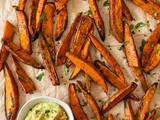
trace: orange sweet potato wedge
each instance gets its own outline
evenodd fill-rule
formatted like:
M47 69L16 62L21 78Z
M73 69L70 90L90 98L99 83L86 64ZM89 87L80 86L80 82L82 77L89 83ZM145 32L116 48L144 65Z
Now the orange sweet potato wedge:
M144 66L144 71L147 72L148 72L154 69L160 62L160 43L156 44L156 45L153 50L149 59L145 67Z
M114 120L114 118L112 114L108 114L107 119L108 120Z
M6 119L9 120L14 120L16 119L17 111L18 113L19 103L19 93L17 84L12 74L10 69L8 67L6 63L4 67L5 75L5 107Z
M98 1L92 0L88 0L89 5L92 12L92 15L97 29L100 36L103 42L105 39L105 28L104 23L100 14L100 12L98 8L97 3L96 2Z
M121 0L109 0L110 6L109 4L109 9L110 27L113 35L117 41L122 42L123 42L123 26L122 11L122 4Z
M140 69L142 68L132 67L131 68L132 70L135 74L141 83L143 90L146 92L148 88L144 75L142 70Z
M39 1L36 13L36 32L39 32L41 25L41 23L44 19L46 15L47 14L43 13L44 3L47 1L45 0L39 0Z
M39 1L40 0L31 0L31 3L29 13L28 27L31 37L31 41L35 41L38 37L38 33L36 31L36 14Z
M134 41L134 40L131 33L130 28L127 22L124 22L124 40L125 46L124 44L125 52L129 66L132 67L140 67L139 59L138 56L136 48Z
M125 0L122 0L122 15L127 19L130 21L134 20L133 19L133 17L130 11L124 1Z
M18 10L24 10L25 6L27 0L19 0L18 6Z
M12 40L14 36L15 31L15 27L8 21L6 21L4 29L3 38L2 36L2 41L7 40L12 41ZM2 47L0 51L0 72L2 70L4 62L5 62L8 56L8 52L4 46L3 44Z
M125 107L124 112L125 110L125 120L135 120L135 118L132 106L131 105L130 99L128 98L126 99L125 100L125 104L124 102Z
M90 76L92 79L94 81L102 87L105 93L107 93L108 90L107 85L105 81L105 79L101 74L97 68L96 70L96 67L92 64L86 60L82 59L78 57L72 53L71 52L67 52L66 55L73 63Z
M151 85L141 100L141 101L139 105L140 106L136 115L136 120L144 120L146 118L146 114L148 111L149 106L155 92L158 85L158 83L155 83Z
M106 60L111 66L114 70L116 73L124 83L125 80L124 75L120 67L120 66L115 59L107 49L100 43L96 37L91 34L89 34L89 38L90 38L93 44L103 56Z
M158 23L155 29L151 34L145 44L142 51L141 61L142 67L145 67L149 59L154 47L158 42L160 38L160 23Z
M69 50L70 43L74 34L74 33L76 30L76 28L78 24L81 19L82 15L82 13L78 13L78 14L71 25L71 26L68 32L64 38L64 39L60 45L57 51L56 56L55 64L58 66L59 65L63 65L61 64L65 63L66 59L65 53Z
M55 52L56 54L55 49L55 45L53 35L53 17L55 9L55 7L53 3L46 3L44 6L43 13L47 14L46 15L43 21L42 22L42 34L43 38L46 42L47 46L53 60L55 59Z
M149 14L153 17L158 20L160 20L160 6L152 1L150 0L131 0L132 2L141 8L147 13Z
M55 68L54 63L53 64L51 56L47 47L47 45L44 40L40 40L40 51L42 55L43 59L43 61L44 65L48 72L51 80L52 81L52 85L59 85L60 84L59 81Z
M89 75L85 73L84 75L85 79L86 87L87 92L90 93L91 91L91 80L92 80L90 76ZM87 58L87 62L88 60L91 64L92 62L91 54L89 54Z
M68 1L69 0L55 0L55 3L56 9L58 13L63 9L65 8Z
M18 81L22 88L22 89L26 94L32 92L36 90L36 88L33 82L28 76L24 70L20 65L16 59L12 56L12 60L16 69L17 77L18 77Z
M25 64L29 65L36 68L42 68L44 67L40 64L30 55L24 50L12 42L10 41L4 41L3 43L6 49L17 59Z
M86 59L89 53L89 49L90 49L91 42L90 38L87 38L85 43L84 43L83 47L81 51L80 58L85 59ZM80 68L76 66L72 74L69 79L71 80L75 78L81 70Z
M146 120L154 120L155 115L157 110L155 109L154 108L151 112L151 114L148 114Z
M110 69L106 67L108 66L106 66L102 63L100 61L96 60L94 63L94 64L96 67L98 69L108 82L119 90L121 90L125 88L126 86L127 88L127 84L122 81L117 75L110 70L108 70ZM138 101L139 99L135 97L131 92L129 95L130 99L131 98L134 100Z
M68 90L69 94L70 106L74 115L74 117L78 120L88 120L87 116L84 112L82 106L81 108L80 102L76 93L75 84L73 83L72 82L69 86Z
M67 8L66 7L60 11L57 16L56 32L55 37L56 40L59 40L65 30L67 26L68 17Z
M27 19L25 13L25 12L17 10L16 11L16 15L17 19L18 27L19 34L20 44L23 50L24 49L27 53L31 54L32 52L31 45L31 41L28 28Z
M85 97L87 101L91 107L95 115L97 120L102 120L102 116L98 105L96 101L93 96L89 93L88 93L86 89L84 89L82 83L79 81L77 81L77 85L82 92Z
M93 25L92 18L88 16L83 16L80 24L78 29L77 29L73 43L73 44L70 51L76 55L79 55L80 53L86 38L87 38L88 33L89 33L92 28L92 23ZM67 68L68 67L73 63L68 59L67 59L66 64Z
M103 114L107 112L111 109L122 100L130 93L134 90L135 90L138 85L137 84L133 82L134 83L132 83L128 86L119 91L109 98L103 106L101 111L102 111Z

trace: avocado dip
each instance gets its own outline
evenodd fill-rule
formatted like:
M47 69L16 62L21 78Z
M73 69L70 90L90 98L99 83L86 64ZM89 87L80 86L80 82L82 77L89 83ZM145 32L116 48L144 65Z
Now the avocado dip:
M54 102L43 102L39 103L32 108L30 110L25 118L25 120L68 120L68 118L65 111L63 109L60 105Z

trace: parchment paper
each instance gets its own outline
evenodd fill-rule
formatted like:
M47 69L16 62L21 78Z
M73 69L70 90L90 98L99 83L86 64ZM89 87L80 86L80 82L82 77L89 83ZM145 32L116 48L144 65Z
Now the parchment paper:
M57 72L60 80L60 86L52 86L51 82L49 78L46 70L36 69L22 63L20 63L25 70L29 77L32 79L36 86L37 90L32 94L25 94L22 90L18 82L18 86L20 95L20 105L19 110L25 102L34 97L39 96L50 96L61 100L69 104L68 91L68 87L69 83L72 83L78 80L82 81L84 83L83 73L80 73L76 79L71 81L68 79L72 72L75 65L70 66L69 73L66 77L64 74L64 65L56 67ZM135 81L136 77L135 75L129 67L125 58L125 54L121 51L117 49L123 44L118 43L115 39L110 33L109 21L108 6L103 6L103 3L107 0L99 0L98 5L101 14L105 24L106 37L105 42L102 43L111 53L119 63L122 69L126 79L126 83L130 83ZM145 25L144 27L140 27L139 29L135 30L135 34L133 35L136 45L139 56L140 54L139 46L141 46L142 39L147 40L147 39L151 33L150 29L154 30L155 26L160 21L157 21L147 14L140 8L135 5L128 0L125 0L125 2L129 8L135 20L131 22L126 20L129 24L133 24L135 25L140 22L147 23L145 22L149 21L149 26ZM5 22L7 20L15 26L16 30L13 41L19 46L19 40L18 33L16 16L15 11L12 7L14 5L18 5L18 0L0 0L0 37L2 39ZM68 23L67 28L59 42L56 42L56 50L62 41L64 36L67 32L77 13L82 12L85 14L90 9L86 0L69 0L67 6L68 14ZM93 82L92 81L91 92L95 98L100 108L105 101L115 93L119 90L116 89L108 83L109 90L107 96L103 91L100 86ZM4 73L3 69L0 73L0 120L5 120L4 101ZM122 101L112 109L104 115L112 113L115 119L116 120L122 120L124 117L124 102ZM145 76L148 86L152 85L152 83L160 81L160 65L159 65L152 71L151 71L150 75L145 74ZM160 107L160 89L159 84L157 90L150 104L149 111L155 108ZM32 43L33 54L32 55L35 59L41 63L43 62L41 55L39 53L39 49L38 40ZM91 49L90 48L93 61L97 59L101 61L104 61L106 65L108 65L104 58L100 58L100 54L92 44ZM87 103L87 106L83 107L86 113L90 120L94 120L95 116L91 109ZM137 82L138 86L134 93L140 99L144 94L140 82ZM17 79L15 72L15 68L12 63L10 54L7 60L7 62L13 74L16 81ZM131 101L135 114L137 110L139 102ZM86 101L82 93L77 93L80 99L81 105ZM29 10L30 0L28 0L25 7L25 11L28 17ZM37 76L44 71L44 76L41 81L36 80L36 76ZM94 35L101 41L96 29L95 27ZM157 111L155 118L157 118L160 114L160 110ZM52 0L49 2L53 2ZM1 49L1 42L0 47Z

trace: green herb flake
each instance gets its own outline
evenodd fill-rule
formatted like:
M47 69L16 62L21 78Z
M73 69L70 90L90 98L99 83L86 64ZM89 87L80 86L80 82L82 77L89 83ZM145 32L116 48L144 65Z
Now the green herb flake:
M52 60L55 60L55 56L53 54L52 56Z
M77 90L80 94L82 92L80 88L78 86Z
M112 35L112 32L110 28L109 31L109 36Z
M149 20L148 21L147 19L146 24L148 28L150 24L149 25Z
M41 80L44 75L44 72L43 72L37 76L36 78L38 81L42 81Z
M35 94L33 92L29 92L29 94Z
M92 78L91 77L87 75L87 80L92 80Z
M84 107L87 106L87 103L85 102L80 106Z
M140 80L136 79L135 78L135 82L138 82Z
M33 12L36 13L38 11L35 9L33 9Z
M158 48L157 51L158 54L160 54L160 48Z
M45 110L45 114L48 114L50 111L51 110Z
M43 12L40 18L40 22L41 22L45 19L46 15L47 14Z
M115 88L113 89L114 93L117 89Z
M101 60L103 57L103 55L101 53L100 56Z
M106 101L102 100L98 100L98 102L102 104L103 105L104 105Z
M67 76L69 72L69 69L66 67L64 67L64 74Z
M144 39L142 39L141 44L141 46L139 48L140 51L142 51L144 46L146 42Z
M142 55L145 56L146 56L146 52L142 52Z
M135 27L137 29L146 25L144 24L146 23L140 22L136 24Z
M105 62L103 60L102 64L105 65Z
M156 18L158 16L156 11L154 11L153 14Z
M160 111L160 107L155 108L159 111Z
M134 25L132 23L130 26L130 29L134 29Z
M24 81L25 83L26 81L25 77L20 74L18 74L19 79Z
M109 105L113 103L111 102L110 100L108 103Z
M88 15L88 16L92 14L91 9L87 10L89 11L87 11L83 13Z
M109 6L109 2L105 1L103 4L103 6Z
M147 112L146 115L147 117L151 115L151 112Z
M87 43L88 39L86 38L84 38L84 43Z

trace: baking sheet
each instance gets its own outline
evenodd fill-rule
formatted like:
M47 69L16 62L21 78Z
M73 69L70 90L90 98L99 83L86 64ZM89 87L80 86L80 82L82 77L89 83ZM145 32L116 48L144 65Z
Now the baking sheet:
M25 94L22 90L18 83L18 85L20 96L20 105L19 110L25 102L34 97L43 95L52 97L57 98L69 104L68 91L68 87L69 83L72 83L78 80L82 81L84 83L83 73L80 73L76 79L71 81L68 79L72 72L75 65L70 66L69 73L66 77L64 74L64 65L56 67L57 72L60 80L60 86L52 86L51 82L49 78L46 70L36 69L22 63L20 63L25 70L29 77L32 79L36 86L37 90L32 94ZM132 82L136 79L135 75L129 67L127 63L126 59L124 59L125 54L117 49L123 44L117 42L114 37L110 34L109 21L108 6L103 6L103 3L107 0L99 0L98 4L102 18L105 24L106 37L105 42L102 43L111 53L119 63L125 76L126 80L128 84ZM136 30L134 30L136 34L133 35L136 45L139 56L140 54L139 47L141 44L142 39L147 40L147 39L151 33L150 29L154 30L155 26L160 21L157 21L147 14L140 8L136 6L128 0L125 0L125 2L129 8L135 20L131 22L126 20L129 24L133 24L135 25L140 22L147 23L145 22L149 21L149 27L147 26L142 27ZM18 31L15 10L11 7L14 5L18 5L18 0L0 0L0 37L2 39L5 22L7 20L15 26L16 30L13 42L19 45ZM85 14L90 9L86 0L69 0L67 6L68 14L68 24L67 28L59 42L56 42L56 50L62 41L64 36L67 32L77 13L82 12ZM91 90L92 94L95 98L100 107L101 107L104 101L105 101L115 93L119 90L116 89L108 83L108 89L109 87L108 95L105 94L99 85L92 83ZM3 69L0 73L0 119L5 120L4 103L4 73ZM122 101L112 109L104 115L112 113L115 119L116 120L120 120L124 118L124 102ZM153 71L149 74L151 75L145 74L145 76L148 86L155 82L160 82L160 64ZM160 107L160 89L159 85L149 107L149 111L155 108ZM32 43L33 52L32 56L38 61L42 64L42 58L39 52L38 40ZM99 59L97 60L104 61L108 65L105 59L100 57L100 53L96 50L94 46L91 46L91 51L92 59L94 60ZM90 120L94 120L95 116L91 109L87 103L87 106L83 107L85 112ZM137 82L138 86L134 93L137 97L141 98L144 94L140 82ZM13 65L11 60L11 56L8 56L7 62L17 82L17 78L15 73L15 69ZM135 113L137 112L139 102L131 101ZM86 101L84 97L81 93L77 93L80 99L81 105ZM26 4L25 11L28 17L29 10L30 0L28 0ZM44 76L41 81L36 80L36 76L37 76L44 71ZM94 35L99 39L100 38L95 27ZM160 110L157 111L155 118L157 118L160 114ZM52 0L48 1L53 2ZM1 42L0 47L1 49Z

